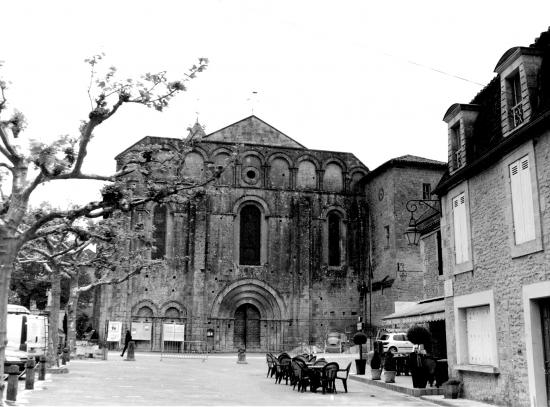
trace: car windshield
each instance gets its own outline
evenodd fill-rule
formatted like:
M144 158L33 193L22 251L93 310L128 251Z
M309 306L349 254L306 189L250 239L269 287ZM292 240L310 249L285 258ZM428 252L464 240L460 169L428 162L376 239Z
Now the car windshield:
M381 334L380 340L387 340L389 339L389 335L385 334L383 334L382 336Z

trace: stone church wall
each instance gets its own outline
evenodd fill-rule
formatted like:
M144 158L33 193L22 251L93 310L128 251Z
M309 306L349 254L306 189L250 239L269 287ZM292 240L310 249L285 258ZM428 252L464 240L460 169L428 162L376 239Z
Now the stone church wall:
M356 184L368 170L351 154L319 151L280 146L250 145L240 155L241 159L205 190L205 194L186 203L168 204L166 224L166 267L161 270L142 274L117 287L102 289L100 318L123 321L124 329L139 321L152 322L153 340L149 343L138 343L139 349L156 350L160 349L162 322L173 321L186 324L186 340L204 340L208 331L212 332L211 347L218 351L233 351L238 341L234 341L236 309L246 305L259 310L259 346L255 343L253 350L278 350L302 343L322 343L327 333L332 331L349 332L357 321L357 313L361 307L356 285L364 277L366 262L365 198ZM261 260L258 265L239 265L240 212L247 203L260 209ZM178 175L199 179L205 176L209 162L221 165L236 146L226 142L210 142L206 139L188 154ZM327 215L336 212L339 222L339 266L328 266L328 226ZM153 204L138 214L147 226L152 223ZM147 138L145 142L168 145L176 140Z

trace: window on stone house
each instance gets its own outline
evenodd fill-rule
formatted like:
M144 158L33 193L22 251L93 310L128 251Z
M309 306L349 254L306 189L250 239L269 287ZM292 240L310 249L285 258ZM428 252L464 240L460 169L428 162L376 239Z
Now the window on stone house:
M454 232L455 256L456 264L460 264L469 261L467 219L465 199L465 194L464 192L452 199Z
M524 119L523 110L521 85L519 71L507 78L506 82L508 99L508 109L510 125L513 128L523 123Z
M443 275L443 262L442 251L441 232L437 231L436 235L437 247L437 259L438 271L438 275Z
M151 256L152 259L161 259L165 257L166 253L166 223L167 209L166 205L159 205L161 204L155 206L153 213L153 223L154 227L153 236L154 244L156 249L152 251Z
M535 223L532 188L531 182L529 157L527 155L509 165L512 202L512 209L513 217L515 245L536 239L535 230Z
M240 216L240 224L239 261L241 265L260 265L261 261L261 210L255 205L246 205L241 209Z
M339 215L335 212L331 212L328 216L328 266L340 266L341 262L341 250L340 246L341 236L341 220Z
M489 365L493 364L492 353L488 347L493 343L491 330L487 328L490 324L490 306L487 305L465 308L462 312L466 322L467 361L469 364L480 365Z
M431 184L427 183L423 183L422 185L423 191L423 199L427 200L431 199Z
M451 144L451 163L453 169L457 169L462 166L463 162L460 150L460 124L458 123L450 129Z
M390 229L389 225L385 225L387 226L384 226L385 240L385 248L389 248L390 246Z

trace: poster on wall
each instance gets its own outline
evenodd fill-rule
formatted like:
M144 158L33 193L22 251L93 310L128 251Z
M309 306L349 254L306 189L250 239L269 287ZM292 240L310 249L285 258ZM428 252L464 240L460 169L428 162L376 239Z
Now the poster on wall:
M132 322L131 329L132 340L143 340L150 341L152 336L152 322Z
M122 326L122 322L118 321L108 321L108 326L107 341L110 342L119 342L121 339Z
M184 340L185 324L163 324L163 341L183 342Z

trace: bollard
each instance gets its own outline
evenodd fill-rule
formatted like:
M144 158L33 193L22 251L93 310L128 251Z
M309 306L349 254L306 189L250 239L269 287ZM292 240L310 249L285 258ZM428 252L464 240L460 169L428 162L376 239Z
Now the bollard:
M28 390L33 390L34 388L35 374L35 363L34 359L30 358L26 363L25 382L25 389Z
M45 380L46 372L46 358L45 356L41 356L40 358L40 362L38 380L40 381Z
M135 343L134 341L130 341L128 344L127 354L126 361L135 361L135 357L134 353L135 349Z
M7 368L7 372L9 375L8 380L8 384L6 396L6 401L16 401L17 397L17 393L19 373L19 367L16 365L11 365Z
M62 361L62 365L66 365L69 360L69 352L68 348L65 347L62 352L62 358L61 356Z
M239 348L238 351L238 358L237 363L240 364L247 364L246 357L246 350L243 348Z
M65 357L66 362L70 362L70 351L69 347L65 347L63 350L63 354Z

